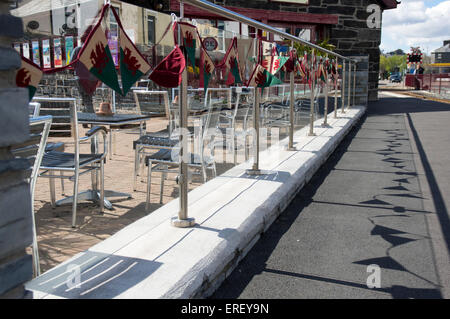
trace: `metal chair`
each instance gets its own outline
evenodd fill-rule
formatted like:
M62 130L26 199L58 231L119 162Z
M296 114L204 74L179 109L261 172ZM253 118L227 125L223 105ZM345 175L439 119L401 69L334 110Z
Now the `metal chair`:
M33 265L34 275L39 277L40 273L39 256L37 240L37 235L34 211L34 192L37 179L44 152L52 120L52 116L45 116L41 117L36 117L30 118L30 138L25 142L19 145L12 146L11 150L15 157L27 159L32 168L29 178L30 190L31 197L32 233L33 238L32 247Z
M38 117L40 112L40 103L36 102L30 102L29 105L29 111L30 117Z
M189 157L188 167L191 168L200 170L204 183L207 179L206 169L211 169L214 178L217 173L214 158L214 139L216 135L220 135L221 133L218 129L217 130L220 112L213 112L211 106L206 116L203 116L204 119L200 136L201 136L198 147L198 152L191 153ZM175 147L162 149L151 155L146 156L145 163L148 169L147 178L146 210L148 213L150 202L151 180L152 173L157 172L161 172L160 197L160 204L162 201L164 182L168 173L178 173L177 167L178 169L180 162L179 154L178 152L180 148L177 144ZM205 154L206 149L205 146L206 142L211 147L209 156Z
M52 207L56 207L55 196L55 189L54 178L61 178L68 179L74 181L74 187L72 201L72 227L76 227L76 216L78 199L79 195L78 192L79 176L86 173L91 172L92 182L92 186L95 191L98 191L98 171L100 171L100 188L99 195L100 209L103 213L104 205L104 160L107 154L107 143L106 139L107 129L101 126L96 126L89 130L84 137L79 138L77 115L76 105L70 103L58 101L54 103L53 107L47 105L45 109L41 108L41 113L44 111L52 114L55 122L52 126L52 130L56 124L59 129L59 133L65 135L69 134L73 138L74 148L74 153L55 151L46 152L42 160L40 177L49 178L50 184L51 201ZM91 154L80 154L80 143L91 141ZM104 148L102 153L98 153L98 142L97 135L102 134ZM66 172L71 173L71 175L52 175L58 171L61 173Z

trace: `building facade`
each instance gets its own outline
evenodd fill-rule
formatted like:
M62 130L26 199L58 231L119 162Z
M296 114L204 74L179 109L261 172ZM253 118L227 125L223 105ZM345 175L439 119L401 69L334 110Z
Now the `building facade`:
M368 95L369 101L377 99L379 65L382 17L382 11L390 9L395 9L398 4L396 0L217 0L213 2L224 7L292 34L314 43L327 39L336 47L335 51L345 56L369 55L369 90ZM214 21L217 28L226 28L227 24L222 18L185 4L184 11L186 17ZM150 1L154 6L159 4L159 8L164 11L179 13L179 0ZM228 27L243 34L254 36L254 30L240 24L235 25L228 23ZM128 2L138 4L144 1L136 0L128 0ZM278 40L272 35L268 35L271 41ZM263 38L265 34L260 34Z

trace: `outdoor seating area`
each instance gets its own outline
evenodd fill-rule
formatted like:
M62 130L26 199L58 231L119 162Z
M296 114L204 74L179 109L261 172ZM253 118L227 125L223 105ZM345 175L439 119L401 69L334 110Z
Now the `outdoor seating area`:
M139 89L133 92L136 99L136 110L142 109L141 96L162 95L162 105L167 105L168 116L146 116L142 112L131 113L126 111L109 117L75 111L80 100L73 98L36 96L30 104L34 108L30 120L46 116L52 120L49 130L49 136L34 193L34 205L37 239L39 249L40 271L44 272L77 253L83 251L179 196L177 180L179 158L171 156L173 150L180 146L177 137L177 109L175 103L168 103L167 91L151 91ZM189 166L190 174L189 189L193 189L213 178L224 173L234 166L250 159L251 155L249 151L253 136L247 132L252 126L253 103L251 91L224 89L223 99L211 96L206 103L207 111L198 112L198 103L189 118L191 135L192 157ZM278 95L286 87L280 86L278 90L270 89L277 95L273 97L274 105L267 101L261 104L261 125L275 136L266 136L268 148L272 143L272 138L276 137L276 142L288 136L286 130L270 130L276 127L288 126L288 107ZM114 146L110 145L111 131L107 125L115 122L113 117L136 117L145 129L130 129L114 131ZM296 128L300 129L308 124L309 106L305 104L307 92L298 89L296 103ZM218 129L224 140L211 140L211 135L205 132ZM323 109L316 103L316 118L323 114ZM78 205L74 204L73 194L78 194ZM77 164L73 157L78 153L80 158ZM52 145L62 145L60 150L55 149ZM115 110L122 110L119 102ZM193 93L191 101L196 101ZM226 162L227 156L233 160ZM34 112L36 105L40 109ZM211 149L205 150L206 145ZM205 105L203 100L199 103Z
M217 179L239 165L249 166L248 175L264 175L260 168L260 154L269 149L279 147L282 140L288 140L287 150L295 151L294 134L308 130L308 136L315 136L314 123L321 122L324 128L329 128L327 118L355 105L356 65L354 61L275 29L270 30L292 41L289 45L216 28L205 21L184 19L157 13L167 27L155 45L134 43L124 32L120 15L108 2L99 6L94 22L77 44L83 46L78 56L67 59L66 65L54 68L42 67L33 50L33 56L22 49L24 69L18 75L34 72L31 80L29 109L30 123L44 119L49 122L38 152L41 163L33 169L32 199L35 237L33 246L34 276L38 276L68 259L117 233L122 229L175 200L179 201L180 209L178 220L173 222L176 227L192 226L194 218L187 218L188 192ZM83 50L90 47L93 38L105 40L113 59L103 61L92 51L88 62ZM106 38L101 22L113 18L119 39ZM202 37L212 35L218 45L209 51L204 47ZM312 46L309 53L298 54L293 45L295 41ZM132 58L119 54L118 46L130 54ZM180 53L183 69L176 69ZM183 43L183 52L179 49L178 42ZM65 37L66 48L71 37ZM191 42L193 34L198 41Z

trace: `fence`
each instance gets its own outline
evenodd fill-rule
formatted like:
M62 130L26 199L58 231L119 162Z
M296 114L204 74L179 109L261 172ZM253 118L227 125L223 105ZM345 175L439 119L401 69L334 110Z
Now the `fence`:
M413 74L406 75L405 82L405 86L413 88L417 90L425 90L436 94L443 95L450 95L450 73L445 74L423 74L411 75Z

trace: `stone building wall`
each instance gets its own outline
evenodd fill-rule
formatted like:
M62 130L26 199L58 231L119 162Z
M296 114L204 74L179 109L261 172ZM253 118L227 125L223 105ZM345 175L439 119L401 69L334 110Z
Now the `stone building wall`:
M16 88L15 81L15 72L21 63L20 55L10 46L14 40L23 36L22 20L9 15L9 4L7 0L0 0L0 298L23 298L31 296L25 290L23 284L32 277L32 256L25 251L32 243L32 229L30 189L27 179L31 171L30 164L26 161L13 158L10 149L11 145L22 143L29 138L28 93L26 89Z
M338 24L329 27L328 33L330 38L330 43L336 46L336 52L345 56L369 56L369 73L368 100L373 101L378 99L378 92L379 61L380 53L379 46L381 42L381 28L376 28L372 29L368 27L367 20L372 13L367 11L367 7L372 4L379 4L378 1L372 0L309 0L309 5L292 4L288 3L272 2L268 0L216 0L215 2L220 5L263 9L318 14L333 14L338 15ZM270 23L270 17L261 17L268 18Z

